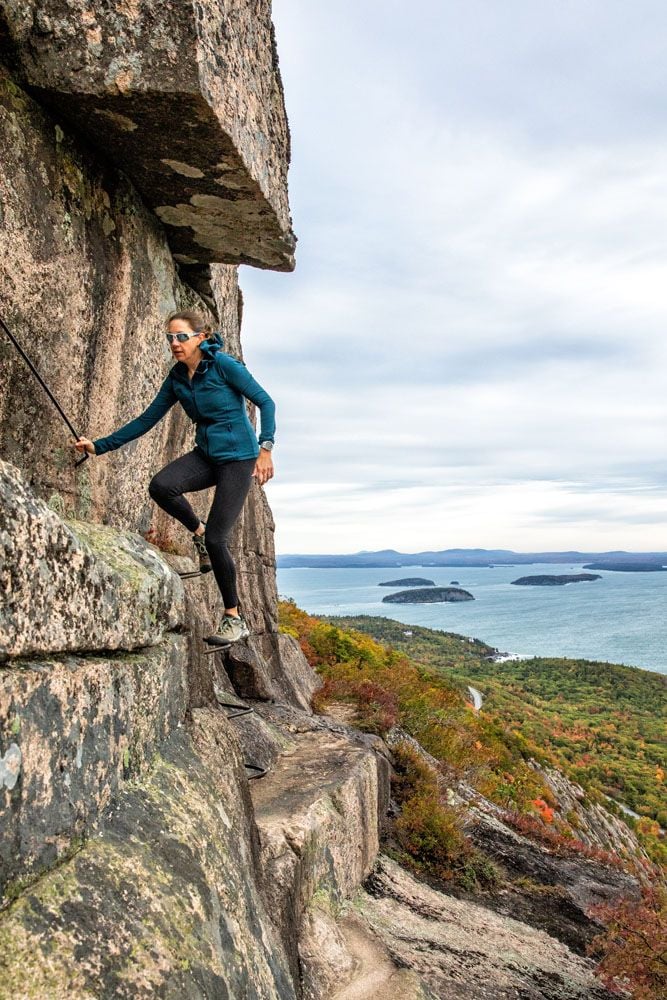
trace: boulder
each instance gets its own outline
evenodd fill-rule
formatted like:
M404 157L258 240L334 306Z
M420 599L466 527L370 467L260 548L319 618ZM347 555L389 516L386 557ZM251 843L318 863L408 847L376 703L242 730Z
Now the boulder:
M89 650L131 650L159 643L167 631L176 629L183 621L183 584L152 547L137 535L116 532L102 526L79 523L66 524L47 504L33 496L20 472L8 463L0 462L0 583L5 596L0 611L0 657Z

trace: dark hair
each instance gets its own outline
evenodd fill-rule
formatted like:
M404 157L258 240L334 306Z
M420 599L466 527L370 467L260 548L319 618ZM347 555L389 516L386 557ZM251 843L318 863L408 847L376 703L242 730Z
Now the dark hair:
M210 325L201 314L194 310L188 309L183 310L178 310L170 313L164 324L168 327L171 322L175 320L182 320L188 323L194 332L210 334L213 331Z

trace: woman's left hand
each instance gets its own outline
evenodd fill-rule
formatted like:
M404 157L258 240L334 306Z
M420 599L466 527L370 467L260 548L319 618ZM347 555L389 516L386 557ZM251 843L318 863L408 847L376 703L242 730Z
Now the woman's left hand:
M263 485L274 476L274 468L271 453L267 449L260 448L259 455L252 475L256 478L259 485Z

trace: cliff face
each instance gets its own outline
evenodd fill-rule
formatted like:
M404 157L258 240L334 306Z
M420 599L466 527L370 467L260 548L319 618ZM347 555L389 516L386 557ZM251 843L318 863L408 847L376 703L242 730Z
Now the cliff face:
M353 895L374 864L389 794L387 760L376 740L313 716L304 708L316 679L293 646L262 675L250 644L231 664L203 654L198 638L207 626L208 610L200 595L187 597L182 584L162 555L135 535L79 522L66 523L31 493L15 467L0 462L0 579L5 597L0 614L0 714L2 822L0 844L0 888L7 908L0 920L0 997L167 996L289 998L302 996L318 905L338 906ZM229 679L243 664L247 682L281 685L282 705L257 701L254 716L231 721L217 703L237 699ZM249 759L272 770L251 795L244 763ZM316 975L311 972L312 996L321 996Z
M0 881L5 902L0 996L293 996L302 995L300 947L308 948L310 906L315 896L343 900L371 870L388 801L388 765L369 740L312 722L309 701L317 682L295 642L277 631L273 522L264 492L254 485L234 535L241 597L254 637L226 656L205 656L201 641L221 610L214 585L206 579L182 586L172 568L187 566L188 538L150 502L145 487L153 472L192 445L192 431L176 409L149 435L104 460L90 460L75 472L67 432L19 358L4 341L0 353L0 451L2 463L0 674ZM0 70L1 312L81 432L96 437L134 416L154 396L171 363L162 334L165 312L194 305L222 332L227 350L240 358L242 302L235 263L290 269L293 251L286 187L289 142L268 3L124 4L95 10L72 3L0 4L3 65ZM241 694L260 701L241 729L218 705ZM253 803L243 761L273 768ZM276 702L291 716L262 719L259 706ZM168 558L134 534L150 532Z
M296 646L267 665L249 644L213 658L200 649L209 610L197 583L183 584L171 568L189 563L184 557L162 555L134 534L84 522L65 522L30 490L18 470L0 463L0 582L5 598L0 615L0 727L2 819L0 846L0 886L6 905L0 917L0 996L16 998L193 996L357 1000L361 998L508 997L606 1000L610 995L593 981L591 963L577 953L593 924L585 913L590 902L636 891L634 880L586 859L567 863L504 825L494 806L462 785L450 790L459 802L466 802L474 841L505 870L507 882L502 894L459 900L425 886L378 852L389 806L390 750L383 742L305 708L316 681ZM218 703L234 700L242 687L253 689L254 715L229 719ZM609 818L597 809L593 822L581 808L592 844L612 835ZM271 768L268 776L249 788L244 761ZM578 791L554 773L564 803ZM261 686L280 687L279 703Z
M497 907L457 901L422 886L378 853L390 803L391 750L383 742L310 710L318 681L293 637L278 633L273 522L264 491L254 484L234 533L242 605L252 627L252 638L212 657L201 644L221 610L216 588L208 578L183 584L174 571L191 567L188 535L156 509L145 490L152 473L192 446L192 429L177 408L145 438L74 471L68 433L27 370L0 333L0 998L168 997L306 1000L451 996L600 997L588 962L569 948L573 924L586 922L578 878L566 901L567 919L549 924L529 905L510 900ZM156 4L151 0L89 6L81 0L0 1L0 310L81 432L94 438L125 422L150 402L171 364L163 335L163 316L174 307L196 306L223 332L226 350L241 358L242 303L236 264L290 270L294 247L287 197L289 139L268 0ZM475 834L499 863L516 853L538 878L556 878L547 858L497 823L488 804L468 803ZM223 704L241 696L255 711L232 718ZM246 762L270 769L267 777L250 785ZM588 885L606 886L602 872L587 871ZM271 390L269 371L256 376ZM195 500L203 514L209 498Z
M0 67L0 139L4 152L0 166L2 227L0 231L0 312L39 368L80 433L99 437L134 416L154 396L171 363L163 334L164 315L176 307L195 306L204 310L224 338L226 350L241 358L240 327L242 308L236 268L219 264L208 270L204 300L194 288L202 283L191 267L175 262L165 230L125 175L116 168L113 156L104 155L71 130L70 120L46 110L24 91L7 69ZM0 340L0 454L26 471L31 486L59 513L153 534L162 546L177 550L184 545L184 532L152 504L145 487L156 470L192 446L190 424L177 407L148 435L102 460L86 462L77 473L69 451L70 435L21 360L3 336ZM260 644L268 658L277 653L273 521L262 490L253 486L235 535L236 554L241 556L240 591L256 632L272 634ZM278 181L286 173L286 125L282 124L277 145L266 142L264 173ZM273 92L278 85L270 48L263 47L258 75ZM279 200L284 221L286 190L283 183ZM206 496L198 498L199 511L207 510ZM260 232L255 237L258 249L265 243ZM260 174L259 151L252 160ZM197 121L198 135L209 127Z

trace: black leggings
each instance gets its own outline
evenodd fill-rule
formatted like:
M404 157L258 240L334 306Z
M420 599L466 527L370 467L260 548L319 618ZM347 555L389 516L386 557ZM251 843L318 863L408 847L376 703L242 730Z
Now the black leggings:
M211 462L198 447L194 450L169 464L154 476L149 485L150 496L164 510L193 532L199 527L200 520L182 494L188 492L196 492L215 486L215 492L205 531L205 540L214 574L226 609L238 606L236 586L236 568L227 544L231 529L241 510L250 487L256 460L251 458L218 464Z

